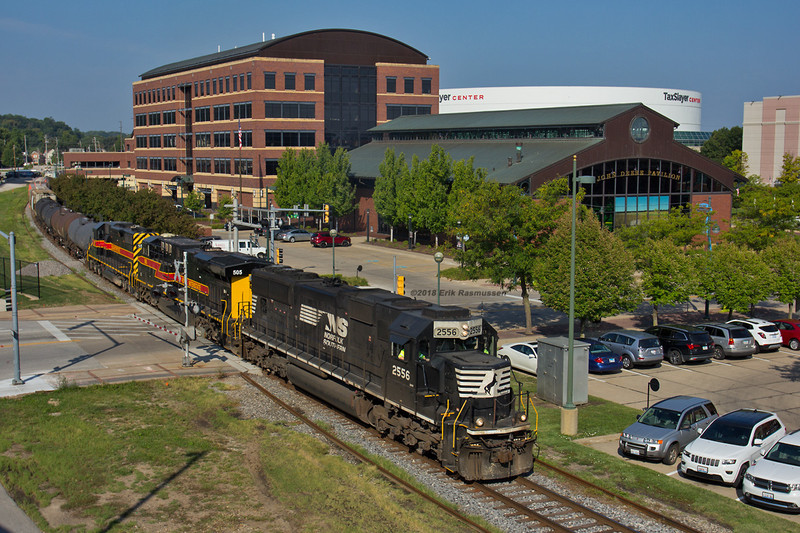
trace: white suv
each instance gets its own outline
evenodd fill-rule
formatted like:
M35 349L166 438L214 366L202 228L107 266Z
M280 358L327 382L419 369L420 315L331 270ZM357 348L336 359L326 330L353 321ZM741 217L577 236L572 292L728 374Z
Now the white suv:
M757 351L766 351L777 350L781 347L782 339L780 331L774 323L762 319L752 318L746 319L736 319L726 322L729 324L734 324L746 328L756 341Z
M740 484L748 467L758 458L763 450L767 450L786 434L785 426L774 413L749 409L741 409L724 415L713 421L696 440L692 441L684 450L681 457L680 471L686 475L717 481L736 486Z
M796 512L800 511L800 430L796 430L778 441L762 458L757 458L751 467L747 470L742 487L744 497L746 501L784 510Z

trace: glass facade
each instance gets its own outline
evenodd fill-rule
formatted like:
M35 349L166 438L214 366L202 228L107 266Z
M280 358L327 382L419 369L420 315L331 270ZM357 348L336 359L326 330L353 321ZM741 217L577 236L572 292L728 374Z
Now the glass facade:
M595 176L596 180L594 184L581 185L586 192L583 203L593 209L606 227L611 230L624 226L636 225L645 220L666 215L669 210L677 207L686 208L691 202L691 195L730 192L728 188L704 173L685 165L665 160L641 158L611 161L578 170L579 175Z
M324 75L325 93L324 115L325 119L325 141L333 149L340 147L351 150L369 142L367 130L377 125L377 68L372 66L325 65Z

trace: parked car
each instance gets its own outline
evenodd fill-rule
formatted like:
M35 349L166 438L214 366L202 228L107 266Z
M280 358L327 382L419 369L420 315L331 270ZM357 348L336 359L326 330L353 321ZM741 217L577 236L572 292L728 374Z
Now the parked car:
M742 489L744 499L748 502L793 512L800 512L800 429L782 437L761 459L757 458L745 473Z
M607 346L595 338L583 338L579 341L589 344L588 365L588 371L594 373L619 372L623 367L622 358L616 354Z
M705 361L713 357L713 349L714 343L709 335L705 330L692 326L673 324L652 326L644 331L656 336L663 347L665 357L672 365L677 365L692 361Z
M276 240L281 240L287 242L306 241L310 241L312 237L311 233L303 229L295 228L285 230L281 230L275 237Z
M311 244L316 247L322 247L324 248L332 245L334 241L329 232L322 232L318 233L314 233L310 240ZM339 235L335 236L335 246L351 246L351 241L350 237Z
M747 329L737 325L720 323L710 323L697 326L709 333L714 344L714 358L720 360L730 357L745 357L750 356L757 351L755 341Z
M518 342L504 345L498 351L498 356L508 361L514 369L520 370L536 374L538 366L538 342Z
M747 319L734 319L727 322L727 323L741 326L747 329L756 341L758 352L779 350L782 340L780 332L774 323L762 319L752 318Z
M767 450L786 434L785 426L774 413L750 409L740 409L719 417L711 423L699 437L686 446L681 457L680 471L686 475L720 482L734 486L739 486L749 466L759 457L762 450Z
M699 435L718 415L717 409L710 400L689 396L676 396L661 401L648 408L643 414L637 417L637 421L623 430L619 440L619 449L623 454L643 458L661 460L664 464L671 465L675 463L683 449Z
M780 333L783 345L788 347L793 350L800 350L800 320L792 319L782 319L773 321Z
M631 330L618 330L605 333L597 339L610 348L613 352L621 357L624 369L629 369L635 366L658 365L663 359L664 353L658 338L653 335L639 331Z

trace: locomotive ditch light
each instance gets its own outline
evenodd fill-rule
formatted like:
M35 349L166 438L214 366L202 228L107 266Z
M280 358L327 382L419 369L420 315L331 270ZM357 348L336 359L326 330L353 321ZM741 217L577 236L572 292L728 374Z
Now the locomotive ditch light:
M485 423L483 418L478 417L478 418L475 419L475 425L478 427L482 427L484 424Z
M523 413L520 416L520 421L522 422L526 422L528 418L527 414Z

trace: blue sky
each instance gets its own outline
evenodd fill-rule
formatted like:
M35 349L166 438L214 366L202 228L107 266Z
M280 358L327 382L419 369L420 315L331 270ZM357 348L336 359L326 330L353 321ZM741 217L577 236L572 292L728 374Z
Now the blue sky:
M172 62L261 41L262 33L279 37L316 29L346 28L370 31L396 38L430 56L429 64L440 65L440 88L539 85L586 85L656 87L702 91L702 130L741 125L743 102L772 96L800 94L800 2L786 0L668 2L656 1L440 1L369 2L340 0L294 2L280 1L150 1L57 1L6 2L0 13L0 114L17 114L38 118L51 117L81 130L132 131L131 85L144 71Z

